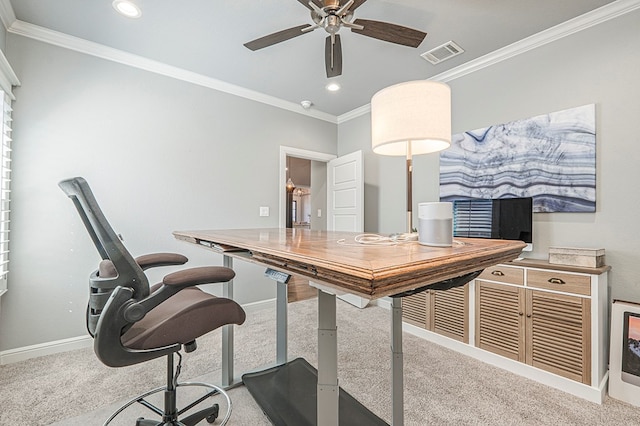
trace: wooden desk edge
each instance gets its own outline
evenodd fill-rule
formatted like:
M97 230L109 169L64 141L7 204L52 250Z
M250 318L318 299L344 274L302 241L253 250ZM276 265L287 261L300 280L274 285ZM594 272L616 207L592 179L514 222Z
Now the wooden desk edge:
M522 247L515 247L508 251L503 250L499 253L491 252L484 256L476 257L473 261L462 267L458 264L452 269L451 265L444 265L440 267L419 271L412 271L386 279L370 275L365 277L319 266L315 267L311 270L298 268L295 262L289 260L258 252L252 252L242 249L235 250L232 246L230 250L217 248L209 242L195 237L174 233L175 238L213 251L217 253L244 260L287 273L304 277L312 281L316 281L337 290L337 293L351 293L371 300L392 295L470 273L501 263L505 263L515 260L521 253Z

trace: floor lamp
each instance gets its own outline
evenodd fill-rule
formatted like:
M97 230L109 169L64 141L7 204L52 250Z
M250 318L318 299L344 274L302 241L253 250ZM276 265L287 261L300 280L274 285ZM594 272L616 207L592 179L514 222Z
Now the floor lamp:
M406 156L407 176L407 231L412 233L412 157L416 155L436 152L448 148L451 143L451 103L449 86L443 83L425 80L402 83L388 87L375 94L371 101L372 146L374 152L383 155ZM402 331L402 302L400 297L392 297L392 363L393 378L392 425L404 425L404 420Z
M371 98L372 149L376 154L396 156L406 156L407 188L407 230L412 233L412 156L436 152L449 148L451 142L451 96L449 86L440 82L425 80L421 80L397 84L381 90Z

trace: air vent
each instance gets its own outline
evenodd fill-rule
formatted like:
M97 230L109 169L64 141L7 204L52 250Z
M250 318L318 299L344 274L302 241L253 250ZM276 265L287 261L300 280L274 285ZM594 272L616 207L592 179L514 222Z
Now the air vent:
M460 54L464 52L462 48L453 41L450 41L446 43L422 54L421 55L422 57L434 65L449 59Z

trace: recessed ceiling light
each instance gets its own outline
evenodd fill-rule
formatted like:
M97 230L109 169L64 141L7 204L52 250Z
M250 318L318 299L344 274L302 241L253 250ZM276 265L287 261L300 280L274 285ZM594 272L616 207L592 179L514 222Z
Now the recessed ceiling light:
M335 92L340 90L341 87L340 86L337 82L332 82L326 85L326 89L331 92Z
M138 18L142 15L141 10L136 4L128 0L114 0L112 4L115 10L122 15L126 17L133 18Z

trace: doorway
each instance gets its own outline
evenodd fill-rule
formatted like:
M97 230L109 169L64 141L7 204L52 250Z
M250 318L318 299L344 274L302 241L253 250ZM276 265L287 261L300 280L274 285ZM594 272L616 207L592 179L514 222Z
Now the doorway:
M302 160L309 160L310 176L308 188L309 196L309 207L305 214L300 208L300 204L296 203L297 211L303 216L297 218L304 222L307 220L311 229L317 229L322 230L326 229L326 177L327 163L337 157L335 155L300 149L291 147L281 146L280 151L279 210L279 227L283 228L287 227L287 216L293 222L291 208L288 208L287 195L287 182L288 178L287 171L287 159L292 158ZM289 201L298 201L293 195ZM292 179L294 186L298 184ZM305 185L298 185L302 188Z
M279 221L281 228L287 227L320 230L327 230L326 199L327 194L326 181L327 162L337 157L333 155L281 146L280 151L280 171L279 190L280 198ZM296 276L292 276L287 286L288 302L292 302L309 299L317 296L317 289L309 285L309 280Z
M314 220L312 225L312 210L320 211L324 210L324 197L319 197L319 187L318 176L312 176L318 174L318 166L315 161L290 156L286 156L287 167L286 184L287 203L286 208L286 228L309 229L325 229L318 220ZM324 169L326 169L325 163L318 163L323 167L320 174L325 175Z

